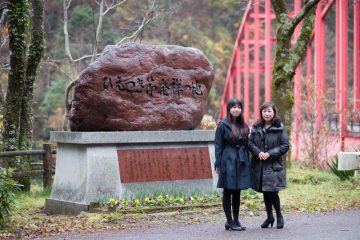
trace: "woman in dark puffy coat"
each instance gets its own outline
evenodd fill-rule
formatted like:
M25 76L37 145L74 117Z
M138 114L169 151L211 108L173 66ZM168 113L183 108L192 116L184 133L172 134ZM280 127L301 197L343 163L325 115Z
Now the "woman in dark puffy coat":
M243 107L241 101L237 99L230 99L227 103L227 117L221 120L217 128L215 136L215 157L216 155L215 169L219 176L217 187L219 188L223 188L223 198L222 202L225 215L227 220L225 224L225 229L227 230L244 231L246 228L240 225L239 218L240 196L241 189L246 189L252 186L251 168L248 154L247 145L249 133L249 127L245 124L242 112ZM233 218L231 212L231 208L232 206Z
M276 108L272 102L265 102L260 109L260 119L254 124L250 134L249 149L252 154L252 159L251 163L255 180L255 187L258 192L263 192L264 201L267 214L267 218L261 226L262 228L266 228L270 225L272 227L275 220L272 211L272 205L275 208L277 220L277 228L283 228L284 224L284 220L281 213L280 200L278 192L286 187L286 167L285 162L286 158L285 154L289 148L289 142L287 130L281 122L276 113Z

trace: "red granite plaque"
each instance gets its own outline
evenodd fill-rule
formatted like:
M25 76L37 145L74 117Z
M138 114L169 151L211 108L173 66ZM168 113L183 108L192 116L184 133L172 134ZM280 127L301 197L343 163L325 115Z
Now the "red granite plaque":
M212 178L211 164L208 149L207 147L190 147L186 148L172 148L150 149L122 149L117 151L120 170L121 183L141 182L162 181L182 180L203 179Z

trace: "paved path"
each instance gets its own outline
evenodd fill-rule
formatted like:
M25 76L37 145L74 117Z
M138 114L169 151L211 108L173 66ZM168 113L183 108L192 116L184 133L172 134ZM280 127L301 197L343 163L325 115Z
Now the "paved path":
M78 235L59 238L47 238L50 239L75 239L79 240L84 239L88 240L99 239L156 240L162 239L211 240L216 240L249 239L253 240L274 239L278 240L285 239L298 240L302 239L331 240L360 240L360 210L355 210L329 213L309 214L289 215L285 215L285 225L284 229L276 229L274 223L274 228L262 229L259 226L264 219L257 217L242 222L247 228L245 232L225 231L222 223L213 223L186 225L173 225L137 230L124 230L116 232L108 232Z

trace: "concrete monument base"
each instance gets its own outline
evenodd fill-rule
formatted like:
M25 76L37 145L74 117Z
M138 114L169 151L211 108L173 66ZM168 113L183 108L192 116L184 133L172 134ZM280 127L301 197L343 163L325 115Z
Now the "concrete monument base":
M150 196L155 193L172 193L176 192L188 195L195 193L210 193L216 190L217 176L213 168L215 160L214 145L215 131L207 130L193 130L187 131L101 132L51 132L50 140L57 143L57 157L55 177L51 197L45 201L45 209L51 213L76 214L89 209L90 203L97 202L101 199L113 197L118 199L142 196Z

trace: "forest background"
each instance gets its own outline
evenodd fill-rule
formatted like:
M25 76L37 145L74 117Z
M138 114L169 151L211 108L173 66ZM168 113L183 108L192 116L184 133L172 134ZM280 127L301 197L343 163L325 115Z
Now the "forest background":
M136 42L159 45L178 45L197 48L203 51L214 66L215 72L215 79L209 97L206 113L215 118L217 117L226 76L236 37L247 4L247 0L157 0L155 12L156 17L149 22L136 38ZM40 65L40 70L34 86L34 131L35 147L39 147L49 139L50 131L62 129L65 110L65 88L90 62L92 58L86 58L75 63L69 61L66 53L64 29L64 0L48 0L44 2L45 12L45 37L46 45L45 54ZM69 49L74 59L91 54L94 48L99 14L99 6L96 1L82 0L72 0L68 9L68 17ZM98 48L99 53L107 45L112 45L133 34L140 26L151 2L147 0L128 0L108 12L103 18L103 28ZM0 44L0 112L3 108L9 69L9 57L8 40L4 36ZM327 35L335 36L335 24L329 24ZM335 21L335 14L333 9L328 16L327 21ZM8 29L2 25L1 32L2 36L6 35ZM0 0L0 10L5 4L5 0ZM330 61L335 61L335 59L330 51L329 56ZM113 1L107 0L108 5Z

